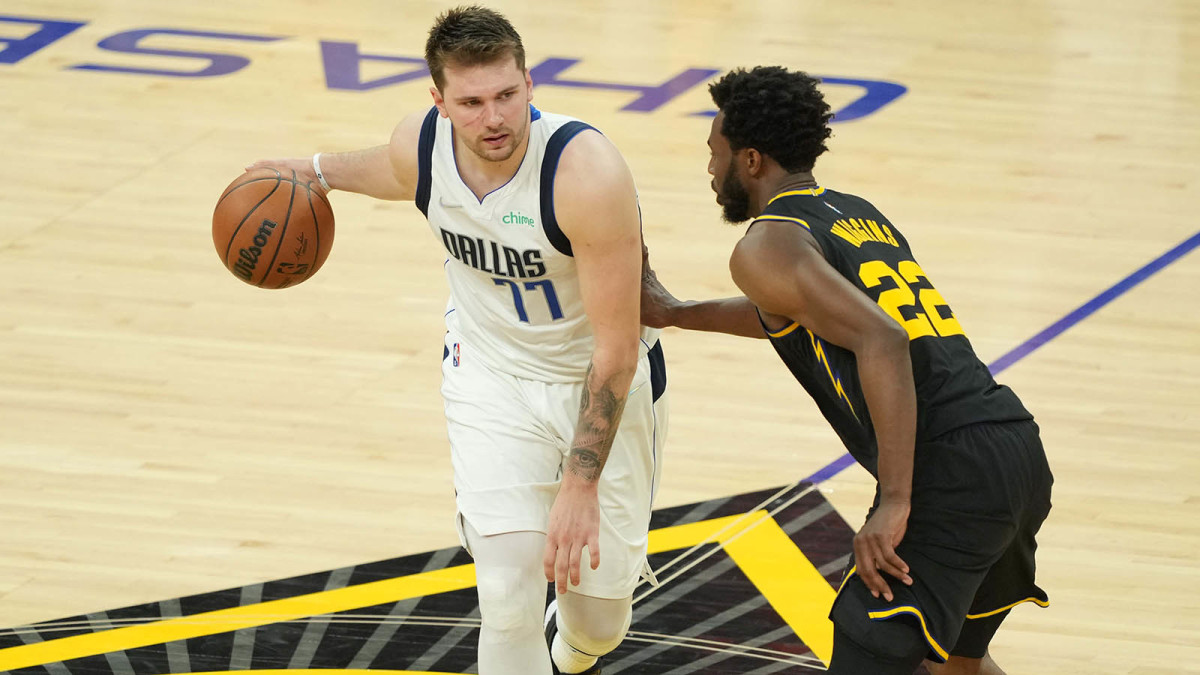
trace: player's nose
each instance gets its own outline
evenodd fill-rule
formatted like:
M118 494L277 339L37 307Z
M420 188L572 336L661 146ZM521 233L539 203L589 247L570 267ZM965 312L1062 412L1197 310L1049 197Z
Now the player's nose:
M486 120L489 125L494 128L498 128L503 125L504 119L503 113L498 105L492 104L488 106L486 113Z

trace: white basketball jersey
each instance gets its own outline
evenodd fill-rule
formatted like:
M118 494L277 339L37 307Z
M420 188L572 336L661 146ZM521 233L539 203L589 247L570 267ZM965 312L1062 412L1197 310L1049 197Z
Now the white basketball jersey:
M569 140L590 126L566 116L543 113L532 107L526 154L512 180L479 199L460 177L456 163L451 122L431 109L422 127L419 146L419 178L416 201L448 256L445 267L451 293L446 318L447 330L460 336L467 349L462 358L480 358L491 368L523 378L552 382L578 381L584 376L593 351L593 331L584 311L570 242L558 227L553 208L553 181L560 154ZM641 354L654 345L660 331L643 327Z

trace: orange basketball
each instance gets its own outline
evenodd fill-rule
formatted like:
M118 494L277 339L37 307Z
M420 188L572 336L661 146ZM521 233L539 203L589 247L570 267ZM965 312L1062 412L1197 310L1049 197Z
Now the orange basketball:
M214 245L223 263L237 278L260 288L277 289L295 285L309 278L319 270L330 252L334 235L334 215L325 194L317 185L299 180L293 170L290 177L273 168L247 171L227 187L218 201L213 216L212 228Z

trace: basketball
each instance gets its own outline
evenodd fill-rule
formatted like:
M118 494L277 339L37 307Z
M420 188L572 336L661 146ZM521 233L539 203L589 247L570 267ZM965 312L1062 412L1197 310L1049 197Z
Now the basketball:
M309 278L319 270L330 252L334 235L334 215L326 196L319 186L299 180L293 170L290 177L273 168L250 170L236 179L224 190L213 212L212 231L215 248L226 268L242 281L261 288L279 289L295 285Z

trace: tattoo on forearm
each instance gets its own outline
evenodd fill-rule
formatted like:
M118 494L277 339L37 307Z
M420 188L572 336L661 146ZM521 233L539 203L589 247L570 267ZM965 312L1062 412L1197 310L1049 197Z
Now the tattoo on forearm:
M619 423L626 397L624 392L616 393L609 381L598 381L594 376L593 367L589 365L585 378L585 382L581 400L579 420L567 465L568 470L583 479L594 482L598 479L607 460Z

